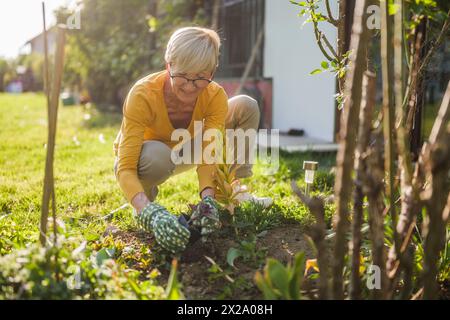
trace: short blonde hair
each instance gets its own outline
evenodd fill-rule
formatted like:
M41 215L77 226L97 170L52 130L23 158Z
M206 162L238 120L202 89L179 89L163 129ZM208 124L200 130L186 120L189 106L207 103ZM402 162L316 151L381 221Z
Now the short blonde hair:
M173 67L176 72L192 73L209 72L213 72L218 65L220 43L220 39L218 35L214 30L198 27L186 27L177 30L173 33L168 42L164 60Z

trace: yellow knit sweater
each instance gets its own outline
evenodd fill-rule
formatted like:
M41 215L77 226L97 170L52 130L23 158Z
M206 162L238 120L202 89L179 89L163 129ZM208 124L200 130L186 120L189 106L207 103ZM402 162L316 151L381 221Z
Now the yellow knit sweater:
M175 130L170 121L164 99L163 89L165 80L168 75L167 71L162 71L147 76L141 79L133 86L128 95L123 106L123 118L120 130L114 142L114 155L118 157L117 176L118 182L128 201L132 200L137 193L144 191L137 174L137 167L143 142L147 140L155 140L160 141L172 148L180 141L171 141L171 134ZM193 138L194 130L194 121L203 121L203 132L210 128L224 130L228 106L228 98L223 88L215 82L211 82L206 88L202 90L197 100L190 123L187 129ZM213 174L215 165L199 164L197 170L200 191L207 187L214 187Z

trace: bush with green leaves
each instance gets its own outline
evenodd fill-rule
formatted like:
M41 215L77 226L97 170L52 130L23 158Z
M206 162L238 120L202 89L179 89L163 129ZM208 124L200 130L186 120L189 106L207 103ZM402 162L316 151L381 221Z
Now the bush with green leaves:
M314 179L313 188L314 190L318 190L322 192L330 193L333 191L335 180L335 176L333 173L321 171L317 171Z
M161 299L165 298L164 288L156 284L155 279L140 280L140 273L114 261L115 248L104 248L97 252L87 248L83 244L77 248L74 242L60 237L56 245L43 248L37 242L19 250L15 250L10 254L0 257L0 299Z

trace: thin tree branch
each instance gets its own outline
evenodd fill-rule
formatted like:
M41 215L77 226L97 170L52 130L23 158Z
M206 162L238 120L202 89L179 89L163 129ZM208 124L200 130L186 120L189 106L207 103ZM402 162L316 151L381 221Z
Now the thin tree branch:
M407 107L408 110L405 118L404 108L402 105L402 113L398 120L398 127L405 126L405 132L410 135L414 120L414 115L416 114L417 106L417 98L420 84L421 80L419 73L420 63L422 59L422 53L424 48L424 44L426 39L427 25L427 20L423 19L419 25L415 30L415 37L411 47L412 47L412 65L410 73L409 84L406 91L405 96L408 96Z
M331 61L335 60L334 59L326 50L321 40L322 40L321 33L318 29L317 23L315 22L313 22L314 33L315 35L317 45L318 43L319 48L327 60Z
M326 45L331 52L333 56L334 56L337 61L338 57L338 56L335 50L329 41L326 36L323 32L320 32L320 35L321 37L324 41Z
M435 52L440 46L446 37L450 28L450 11L447 13L448 17L444 23L442 28L439 34L436 39L433 43L418 69L418 74L417 78L412 80L411 84L408 86L403 102L403 108L406 108L411 96L412 92L408 88L414 88L417 81L422 76L423 72L428 65L431 59Z
M442 28L438 36L434 42L432 44L421 64L419 68L419 75L421 75L429 63L436 50L438 49L448 35L448 32L450 28L450 12L449 10L447 14L448 16L447 20L444 23Z
M320 49L326 58L327 60L332 61L336 58L337 60L337 56L334 49L332 49L332 53L330 53L336 57L334 58L326 51L326 50L324 46L323 47L322 39L324 36L322 32L319 29L317 21L314 19L312 19L315 37L318 45ZM309 4L312 15L316 15L315 9L314 8L314 4L312 0L307 0L308 4ZM329 43L327 39L326 38L326 42L328 42L327 47ZM332 47L331 44L329 47L333 48Z
M332 24L337 27L339 23L339 20L338 20L333 17L330 5L329 0L327 0L325 1L326 7L328 18L327 20Z

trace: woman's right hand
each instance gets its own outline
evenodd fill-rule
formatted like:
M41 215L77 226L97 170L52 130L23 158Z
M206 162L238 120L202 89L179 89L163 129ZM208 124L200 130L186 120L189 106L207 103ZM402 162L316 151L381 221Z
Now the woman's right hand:
M189 242L191 235L189 229L182 225L176 216L168 212L166 208L154 202L149 202L147 206L146 205L140 213L132 212L139 226L148 232L152 232L154 234L156 241L160 246L174 254L178 254L184 251Z
M140 192L132 199L131 203L134 208L136 211L137 215L139 215L144 208L150 203L149 199L147 197L144 192Z

